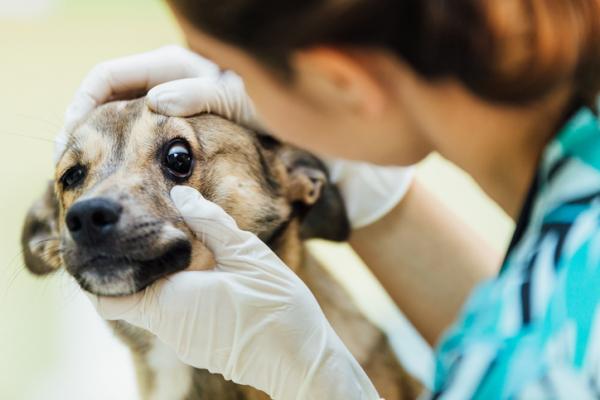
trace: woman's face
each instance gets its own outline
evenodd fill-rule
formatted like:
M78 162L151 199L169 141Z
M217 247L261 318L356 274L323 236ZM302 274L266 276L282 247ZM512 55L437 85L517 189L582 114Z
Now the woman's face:
M527 104L505 104L486 100L471 91L455 78L427 80L395 56L380 50L317 47L295 52L289 57L293 78L286 80L244 51L210 36L193 27L175 9L175 14L192 49L217 63L224 69L231 69L242 76L262 122L269 132L288 142L325 156L365 161L382 165L409 165L417 163L434 150L471 175L487 193L513 214L519 207L515 191L525 190L540 154L555 130L572 96L572 82L565 82L546 96Z
M411 84L403 74L397 72L391 61L386 65L387 56L373 54L371 58L364 57L367 63L378 57L379 63L364 68L378 78L360 87L336 87L335 78L327 76L327 71L311 69L314 63L302 64L294 72L294 78L288 81L280 78L268 68L241 50L220 41L201 32L187 23L186 19L178 18L187 40L192 49L217 63L224 69L230 69L242 76L262 122L269 131L281 139L320 154L327 156L366 161L383 165L410 165L419 161L432 151L431 147L426 139L419 131L415 122L411 120L411 109L415 107L415 97L410 94ZM397 92L396 87L404 88Z

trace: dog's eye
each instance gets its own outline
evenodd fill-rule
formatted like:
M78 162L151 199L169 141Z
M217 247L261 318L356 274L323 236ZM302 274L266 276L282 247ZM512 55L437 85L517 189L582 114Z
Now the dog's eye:
M63 175L60 180L62 185L65 190L70 189L82 183L85 177L87 172L85 167L81 165L76 165L67 170Z
M189 146L186 141L179 139L173 141L167 146L167 150L163 162L164 166L172 177L179 180L184 179L190 176L192 171L193 160Z

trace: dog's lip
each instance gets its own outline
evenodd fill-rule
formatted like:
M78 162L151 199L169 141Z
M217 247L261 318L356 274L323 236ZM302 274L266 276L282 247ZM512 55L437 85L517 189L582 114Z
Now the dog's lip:
M174 253L191 251L191 245L186 240L177 240L165 247L166 248L155 256L151 256L147 258L139 257L128 255L116 255L104 253L104 252L96 254L90 257L81 264L78 268L85 269L96 267L98 263L108 263L123 264L121 263L141 265L151 264L174 255ZM153 250L152 254L157 254Z
M190 242L186 240L177 240L160 256L151 260L139 262L143 268L136 271L136 282L140 291L157 280L165 276L184 270L189 267L191 262L192 246Z
M191 260L192 247L190 242L186 240L177 240L172 243L157 257L145 259L137 259L126 256L113 256L105 254L100 254L93 257L78 268L78 272L73 276L79 281L76 277L84 271L88 271L93 268L99 273L103 273L109 275L120 270L125 266L132 268L135 276L135 290L127 293L111 294L110 295L97 293L95 294L106 296L120 296L129 295L135 292L142 290L157 280L163 277L183 270L189 267ZM84 287L84 289L93 292L93 290Z

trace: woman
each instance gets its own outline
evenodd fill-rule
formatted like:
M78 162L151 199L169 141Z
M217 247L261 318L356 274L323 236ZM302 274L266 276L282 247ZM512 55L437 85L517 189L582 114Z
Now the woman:
M66 131L73 128L92 108L106 100L148 90L148 107L167 115L189 115L206 111L217 112L244 124L257 124L254 105L264 126L280 138L329 156L407 167L435 150L465 170L519 224L499 274L471 291L474 285L497 270L497 258L455 220L442 211L411 178L410 170L383 170L364 165L333 162L356 230L351 243L429 343L437 344L437 369L433 397L454 398L591 398L600 396L600 251L596 250L600 237L600 129L591 108L600 86L600 2L596 0L458 0L454 1L318 0L259 1L169 0L191 48L219 65L176 47L102 64L87 77L67 113ZM149 330L171 345L185 362L263 390L276 399L378 399L371 383L330 327L309 291L255 236L239 230L229 216L190 188L176 187L171 196L190 226L215 254L217 266L210 272L183 272L127 299L92 299L104 318L125 320Z

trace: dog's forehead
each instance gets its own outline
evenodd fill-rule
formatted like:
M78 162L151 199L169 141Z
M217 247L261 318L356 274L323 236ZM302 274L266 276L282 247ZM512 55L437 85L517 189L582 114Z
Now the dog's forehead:
M182 137L192 142L203 139L209 152L217 151L222 147L235 147L249 150L248 145L254 143L255 135L251 132L237 125L218 116L206 114L188 118L180 118L168 117L154 113L146 107L142 98L137 100L112 102L99 107L82 126L71 134L67 141L67 149L76 153L100 151L109 146L111 152L121 152L128 150L134 155L142 149L153 143L161 142L170 137Z
M87 122L87 124L97 131L101 133L116 137L123 137L127 136L132 126L144 113L145 109L144 102L140 100L133 101L119 101L106 104L96 109Z
M86 121L68 135L65 148L62 157L62 163L60 159L58 165L71 162L71 159L89 158L92 162L104 152L110 148L116 150L123 148L130 136L132 126L143 115L143 101L121 101L105 104L93 111Z
M108 103L96 109L84 123L72 132L67 139L65 149L58 163L59 170L61 165L83 160L93 165L98 165L101 160L109 161L114 164L119 163L125 159L134 158L142 150L155 141L160 140L160 132L170 118L153 113L145 107L143 101L136 100L134 101L123 101Z

